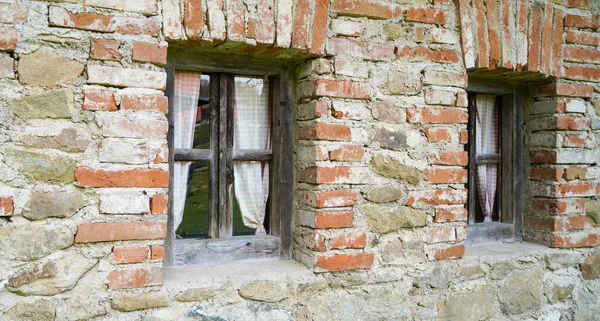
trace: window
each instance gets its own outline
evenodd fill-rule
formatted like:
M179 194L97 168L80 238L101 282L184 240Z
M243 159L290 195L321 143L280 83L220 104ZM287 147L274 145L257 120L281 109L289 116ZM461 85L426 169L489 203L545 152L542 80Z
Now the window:
M468 206L469 220L467 230L467 244L477 244L493 242L521 240L522 212L521 199L522 161L522 133L521 118L522 94L517 89L517 85L470 77L468 90L469 94L469 178L468 182L469 190Z
M167 240L167 264L176 266L191 265L212 265L244 261L289 258L291 253L291 220L292 164L291 119L291 103L284 68L263 69L261 65L245 69L221 68L219 63L191 65L185 60L170 62L168 87L170 128L169 135L171 182L170 186L169 233Z

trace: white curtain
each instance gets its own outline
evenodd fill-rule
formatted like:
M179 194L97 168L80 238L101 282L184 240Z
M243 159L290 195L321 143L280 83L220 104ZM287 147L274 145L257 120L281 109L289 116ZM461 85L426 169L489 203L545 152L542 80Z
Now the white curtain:
M493 154L498 154L498 114L496 104L496 96L477 94L476 99L476 155ZM477 174L476 179L478 197L484 213L484 222L491 222L495 199L497 184L498 164L477 165Z
M174 148L189 149L193 148L194 134L201 80L200 74L194 73L176 72L174 82L174 99L173 103L174 123ZM173 202L174 230L176 230L182 221L187 192L189 169L192 162L174 162L173 182L174 196Z
M235 82L234 138L234 149L256 149L265 150L270 149L270 121L269 98L269 84L267 79L236 77ZM269 164L256 161L237 161L233 163L234 171L234 184L235 196L239 204L244 225L256 229L255 234L266 234L264 222L269 189Z

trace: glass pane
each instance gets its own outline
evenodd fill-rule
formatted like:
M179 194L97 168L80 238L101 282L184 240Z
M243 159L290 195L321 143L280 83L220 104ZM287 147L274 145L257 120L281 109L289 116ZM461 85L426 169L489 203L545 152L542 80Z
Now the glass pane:
M266 150L270 149L271 143L271 117L269 87L269 82L268 78L257 78L243 77L235 76L235 83L234 125L234 138L233 147L236 149L253 149Z
M191 237L206 237L208 233L209 203L210 173L210 163L206 161L197 161L189 164L188 168L183 170L182 176L187 176L187 183L186 190L182 194L186 195L183 208L183 217L179 226L176 230L177 235L184 238Z
M174 147L182 149L198 148L199 149L210 149L210 115L209 110L210 76L198 73L176 71L174 79Z
M233 163L234 171L234 193L233 197L234 201L233 212L233 235L264 234L268 233L268 206L267 206L269 195L269 162L249 161L237 161Z

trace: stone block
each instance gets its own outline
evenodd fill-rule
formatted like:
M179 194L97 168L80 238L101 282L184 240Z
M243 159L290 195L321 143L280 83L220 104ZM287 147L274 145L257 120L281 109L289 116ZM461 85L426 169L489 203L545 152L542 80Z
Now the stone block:
M29 178L34 180L67 183L74 181L75 177L74 173L76 161L70 157L55 153L51 154L34 151L19 149L11 147L4 148L5 159L8 165L11 166Z
M407 165L389 156L381 154L377 154L373 156L371 163L372 168L379 174L385 177L392 178L407 182L414 185L418 184L421 180L422 176L422 172L416 168L412 166Z
M586 259L580 266L583 278L587 280L592 280L600 277L600 251L595 251L589 255Z
M507 276L504 283L498 293L502 311L507 314L519 315L528 311L537 309L541 306L542 296L542 286L543 270L538 267L520 271L514 271Z
M31 220L38 220L50 217L56 217L61 218L70 217L87 204L88 204L86 194L75 188L66 188L64 189L57 189L50 191L46 191L36 190L31 193L30 197L22 211L23 216Z
M289 290L286 284L277 282L265 281L257 281L245 284L239 289L239 293L241 297L252 300L256 301L271 302L277 302L281 301L285 299L290 296Z
M89 84L96 84L113 86L118 87L139 87L164 90L166 86L166 72L116 67L95 65L88 65L87 70Z
M496 301L496 295L491 287L481 287L473 290L451 293L445 297L438 301L438 315L436 320L440 321L444 320L451 321L476 321L488 319L494 315L495 311L493 303Z
M6 312L3 316L8 320L25 320L48 321L54 321L56 314L56 306L47 300L42 299L29 303L25 302L21 302L16 304Z
M176 300L182 302L194 302L205 301L215 296L218 293L215 290L207 288L194 288L190 289L184 290L178 293L175 297Z
M421 227L426 225L427 219L427 215L424 211L413 209L409 207L389 207L381 205L369 204L364 204L360 206L361 211L365 214L370 231L374 233L386 234L400 229Z
M34 224L9 224L0 229L0 249L6 253L13 256L18 260L27 261L32 261L46 256L54 252L68 247L72 245L74 240L74 236L71 230L67 227L60 225Z
M390 94L394 95L403 94L416 94L420 92L422 87L421 74L419 73L407 71L390 71L388 81L385 86L388 90Z
M134 141L130 141L115 139L104 139L99 145L99 158L100 162L134 164L145 164L149 162L148 146L144 142Z
M58 89L31 96L27 96L22 98L13 99L8 102L8 106L16 116L23 119L46 118L58 119L63 118L71 118L74 111L73 93L69 90L63 89Z
M168 298L166 293L159 291L151 291L153 292L141 293L119 293L112 297L111 304L112 309L123 312L126 312L153 308L166 307L168 304Z
M65 84L72 83L76 78L80 76L84 68L84 65L74 60L69 59L55 52L42 48L30 54L25 54L21 56L19 60L18 71L20 81L25 84L50 87Z
M401 198L404 194L403 188L398 186L385 186L371 186L365 194L363 195L367 200L378 203L385 203L395 201Z

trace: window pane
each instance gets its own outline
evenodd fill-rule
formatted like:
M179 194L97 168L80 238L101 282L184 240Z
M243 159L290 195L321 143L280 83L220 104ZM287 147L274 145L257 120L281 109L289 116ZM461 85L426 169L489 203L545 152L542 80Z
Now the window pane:
M255 149L266 150L271 148L271 116L269 88L269 82L268 78L235 77L235 93L234 116L234 139L233 143L234 149Z
M202 149L210 149L210 118L209 107L210 85L210 77L205 74L186 72L176 72L174 82L174 123L175 127L174 132L174 148L187 149L193 148Z
M183 167L181 175L187 179L187 185L179 184L184 186L185 190L179 192L181 195L185 195L185 199L177 197L178 193L174 193L175 199L174 209L178 208L176 205L179 200L183 206L183 217L180 224L176 230L176 234L181 237L206 237L208 233L209 204L210 172L210 163L206 161L197 161L195 162L178 162L175 164L189 164L188 168Z
M233 197L234 201L233 212L233 235L254 234L265 234L268 230L268 224L266 224L268 208L267 205L269 194L269 162L249 161L237 161L233 163L234 171L234 193Z

